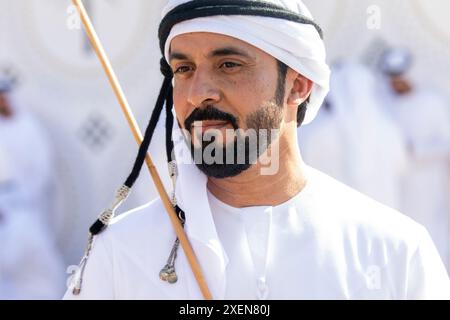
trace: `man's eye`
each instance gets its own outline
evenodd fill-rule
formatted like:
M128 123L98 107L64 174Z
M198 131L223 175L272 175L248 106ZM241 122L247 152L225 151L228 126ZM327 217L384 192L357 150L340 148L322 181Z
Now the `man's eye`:
M233 62L226 62L221 65L221 68L225 68L229 69L238 67L242 66L240 64Z
M174 74L182 74L190 71L192 69L188 66L181 66L175 69Z

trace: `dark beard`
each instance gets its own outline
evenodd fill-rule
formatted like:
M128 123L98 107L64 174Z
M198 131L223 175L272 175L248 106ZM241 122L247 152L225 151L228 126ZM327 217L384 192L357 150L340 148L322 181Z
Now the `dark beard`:
M226 146L222 147L221 154L220 156L215 154L214 149L212 150L211 155L213 158L218 160L208 164L202 156L200 162L195 161L196 165L203 173L209 177L220 179L234 177L247 170L248 170L258 157L250 155L250 145L248 137L242 137L240 138L236 138L234 142L230 143ZM208 147L214 146L214 140L212 141L202 141L202 148L195 148L191 143L191 153L194 160L196 152L203 154Z
M272 142L271 130L280 128L282 113L282 108L275 103L269 103L268 105L259 109L247 117L246 121L246 127L256 132L256 139L252 139L247 135L238 133L238 119L231 114L225 113L212 106L202 109L196 109L185 122L185 127L189 129L195 121L212 120L221 120L229 122L235 130L236 136L233 142L229 143L225 146L221 147L215 145L214 137L210 135L206 132L203 136L201 148L196 148L191 140L191 154L197 166L206 176L219 179L234 177L249 169L268 148ZM211 149L210 157L215 161L205 161L205 150ZM214 154L216 150L221 152L219 155ZM261 134L264 132L268 134Z

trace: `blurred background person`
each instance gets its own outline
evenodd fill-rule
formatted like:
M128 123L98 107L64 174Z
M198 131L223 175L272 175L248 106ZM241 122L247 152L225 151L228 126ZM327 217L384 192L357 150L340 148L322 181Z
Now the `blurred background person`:
M52 190L52 184L54 163L49 140L45 131L39 122L30 111L20 105L14 95L13 90L16 81L9 70L0 71L0 144L18 169L18 178L23 189L24 195L24 199L33 210L47 223L52 213L53 207L52 203L54 199L48 196Z
M37 215L35 211L26 200L26 194L23 190L21 181L18 172L14 167L14 163L9 158L4 148L0 148L0 241L2 248L0 252L0 299L58 299L64 289L64 265L46 226Z
M449 196L450 184L449 180L450 150L450 122L449 103L446 97L433 87L429 87L427 81L413 82L408 75L413 63L412 55L409 51L399 48L393 48L387 50L382 56L380 63L380 68L384 76L384 88L382 96L386 107L401 130L407 144L408 168L402 184L402 211L420 223L427 227L447 267L448 272L450 269L450 215Z
M404 174L406 157L404 143L400 133L389 117L384 114L381 106L377 103L375 89L375 78L370 69L361 64L354 62L340 62L333 67L331 81L331 90L324 107L318 116L317 121L305 127L299 134L299 140L302 148L305 161L350 186L384 204L400 210L400 178Z

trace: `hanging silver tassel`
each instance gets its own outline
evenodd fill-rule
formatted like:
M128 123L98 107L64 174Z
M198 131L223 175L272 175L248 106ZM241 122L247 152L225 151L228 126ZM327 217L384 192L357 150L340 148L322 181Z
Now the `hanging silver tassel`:
M76 276L77 276L76 283L72 291L74 295L79 295L81 292L84 273L87 262L92 249L93 241L95 236L102 232L109 224L113 218L116 211L122 203L126 200L130 193L131 189L127 186L123 185L116 193L115 198L112 204L109 208L102 212L95 223L91 226L90 230L90 234L88 239L88 243L83 257L79 265L79 271Z
M178 175L178 170L177 166L176 161L172 161L168 163L168 166L169 176L172 182L172 192L171 201L173 206L176 206L177 204L175 193L176 183Z
M99 216L99 220L106 226L108 225L114 216L116 211L119 207L128 197L130 193L131 189L127 186L123 185L117 190L114 201L113 201L112 205Z
M169 256L168 260L164 268L160 271L159 275L161 280L166 281L171 284L173 284L177 282L178 278L175 269L175 262L179 245L179 239L177 238Z
M162 281L166 281L171 284L177 283L178 277L175 268L175 262L180 242L178 238L176 239L166 264L160 271L159 276ZM172 181L173 188L172 193L171 201L174 208L177 204L175 193L176 182L178 175L178 171L176 161L172 161L168 163L169 175ZM179 216L179 219L184 227L184 221L183 217Z
M76 283L72 291L73 295L79 295L81 292L82 284L84 273L85 267L91 251L92 249L93 240L93 236L94 235L90 234L88 239L88 243L83 257L79 265L79 270L77 276Z

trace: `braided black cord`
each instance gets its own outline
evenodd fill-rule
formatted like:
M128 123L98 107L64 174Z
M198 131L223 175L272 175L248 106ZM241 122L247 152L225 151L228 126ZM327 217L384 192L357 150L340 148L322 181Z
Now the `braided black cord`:
M301 14L289 10L279 5L273 3L260 0L199 0L195 0L182 4L173 9L167 14L165 18L169 18L172 14L177 13L190 11L205 8L231 7L230 6L245 8L251 8L255 9L260 8L264 8L270 10L279 11L283 11L294 15L298 17L302 17L305 21L309 21L317 28L321 30L319 26L315 22L309 18ZM164 18L161 24L164 24ZM320 34L322 32L318 30Z
M131 173L127 179L125 183L126 187L132 188L140 173L142 167L145 161L146 155L155 130L161 114L168 92L171 87L171 79L166 77L161 88L158 98L149 123L145 132L144 138L139 148L138 154Z
M172 156L172 153L174 149L174 146L172 138L172 133L173 129L174 119L172 111L173 101L173 89L171 85L168 91L166 102L166 149L167 161L170 162L174 160Z

